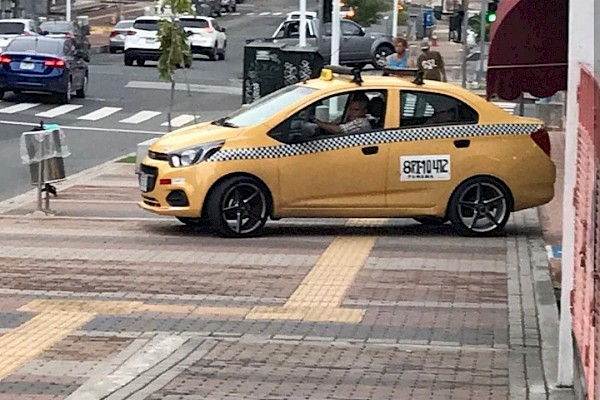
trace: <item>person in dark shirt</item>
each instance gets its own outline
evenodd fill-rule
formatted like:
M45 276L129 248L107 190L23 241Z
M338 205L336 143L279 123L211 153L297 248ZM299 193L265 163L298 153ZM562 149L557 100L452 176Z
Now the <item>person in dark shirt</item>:
M417 59L417 68L422 71L424 74L423 78L433 80L447 82L445 68L442 56L438 51L434 51L430 49L429 38L424 38L421 45L422 52Z

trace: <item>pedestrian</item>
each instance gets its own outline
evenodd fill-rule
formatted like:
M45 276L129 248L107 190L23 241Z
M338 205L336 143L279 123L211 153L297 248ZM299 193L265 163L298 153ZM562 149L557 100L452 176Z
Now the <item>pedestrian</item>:
M421 47L422 52L417 59L417 68L424 73L423 79L427 79L447 82L447 79L442 55L437 51L430 50L429 38L425 38L422 40Z
M408 49L408 43L405 38L399 37L395 37L393 42L395 49L395 53L388 56L386 62L386 66L391 69L415 68L416 64L414 60L410 55Z

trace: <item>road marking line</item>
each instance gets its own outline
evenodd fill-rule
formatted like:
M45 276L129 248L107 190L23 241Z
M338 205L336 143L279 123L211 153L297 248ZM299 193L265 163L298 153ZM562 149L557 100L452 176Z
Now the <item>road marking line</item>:
M123 123L134 124L138 124L142 122L146 121L157 116L161 114L161 112L151 111L141 111L127 118L120 121L119 122Z
M0 113L7 114L12 114L30 109L36 107L41 104L37 103L21 103L15 105L0 109Z
M271 14L271 12L263 12L258 15L262 16L265 16Z
M242 14L239 12L234 12L229 14L229 15L234 16L238 16Z
M66 130L89 131L95 131L111 133L121 133L142 134L159 135L163 135L167 132L162 131L136 130L125 129L107 128L92 127L80 126L65 126L61 125L61 129ZM0 120L0 124L11 125L23 126L38 127L40 122L35 123L3 120Z
M255 14L254 12L250 12L246 13L247 16L251 16Z
M251 312L246 315L246 319L289 319L309 321L359 323L363 317L366 310L358 309L340 308L345 295L365 263L375 243L376 237L337 237L328 247L288 300L283 307L266 307L262 306L254 307ZM360 226L366 223L370 226L383 226L388 219L367 220L359 219L351 219L347 222L347 226Z
M284 14L281 12L276 12L272 14L274 16L278 16Z
M171 120L171 126L177 128L182 126L195 120L194 115L184 114L172 119ZM161 126L168 126L168 121L163 123L162 122Z
M194 84L189 84L189 90L193 92L198 92L216 94L241 95L242 91L241 87L212 85ZM166 90L171 90L171 84L167 82L143 81L129 81L125 86L125 88L143 89ZM175 83L175 90L180 91L188 91L188 85L181 83Z
M84 106L80 105L62 105L43 112L37 113L36 116L43 117L52 118L57 116L66 114L70 112L78 109Z
M111 115L121 110L123 108L117 107L103 107L99 109L78 118L80 120L96 121Z

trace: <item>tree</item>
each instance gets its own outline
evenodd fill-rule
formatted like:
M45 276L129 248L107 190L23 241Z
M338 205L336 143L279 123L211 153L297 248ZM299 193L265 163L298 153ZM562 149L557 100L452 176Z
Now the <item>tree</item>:
M161 12L170 14L170 18L160 19L159 24L158 39L160 43L161 54L158 63L158 70L160 79L171 83L171 88L170 105L168 117L168 130L171 131L171 115L173 110L175 90L175 72L178 68L191 66L193 58L186 34L183 28L177 23L175 19L177 15L186 13L195 14L190 0L164 0L161 5Z
M354 9L356 14L352 19L361 25L368 26L377 23L381 18L381 13L389 11L392 7L392 2L388 0L346 0L346 5Z

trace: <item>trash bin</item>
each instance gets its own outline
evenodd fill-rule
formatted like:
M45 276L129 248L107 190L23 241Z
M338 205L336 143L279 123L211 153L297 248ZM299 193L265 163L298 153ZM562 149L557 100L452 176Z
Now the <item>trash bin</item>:
M244 54L243 104L249 104L283 87L305 80L317 78L320 74L323 64L323 60L316 47L312 46L300 47L294 44L274 42L267 39L263 40L257 39L246 44Z
M29 164L32 185L38 185L40 163L43 163L43 170L42 183L45 184L55 183L66 179L64 163L64 157L68 157L70 154L65 142L64 134L57 125L45 126L43 130L39 129L23 133L21 137L21 157L23 164Z

